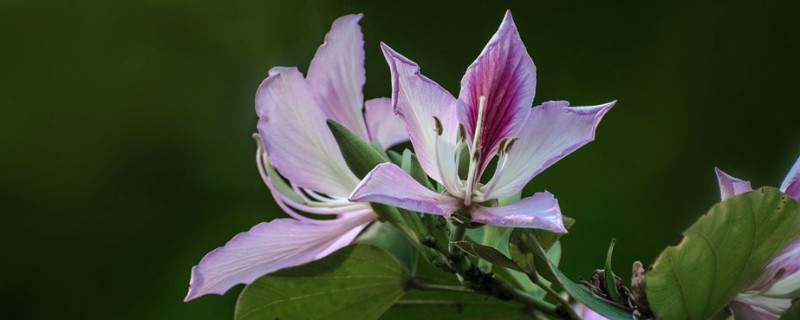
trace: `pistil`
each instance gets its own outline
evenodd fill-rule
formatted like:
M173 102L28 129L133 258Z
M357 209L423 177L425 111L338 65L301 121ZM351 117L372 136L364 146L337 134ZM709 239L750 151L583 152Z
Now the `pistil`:
M473 189L477 179L476 174L480 160L479 140L482 132L483 113L484 113L486 96L480 96L479 99L478 113L476 123L475 132L473 138L470 159L470 163L466 182L466 186L464 202L465 206L471 205Z

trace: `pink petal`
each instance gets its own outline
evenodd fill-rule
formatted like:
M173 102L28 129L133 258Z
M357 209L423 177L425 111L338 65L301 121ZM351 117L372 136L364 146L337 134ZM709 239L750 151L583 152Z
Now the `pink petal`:
M731 176L719 169L715 168L720 190L721 199L724 200L739 194L747 192L752 191L752 189L749 181L740 180Z
M452 190L458 174L454 157L456 137L458 129L455 112L455 98L433 81L420 74L419 66L382 43L383 52L391 69L392 79L392 102L395 112L402 118L415 152L423 169L430 177L444 185L448 190ZM437 135L434 117L440 120L443 129L441 137ZM440 157L440 155L451 155L451 158Z
M729 305L735 320L775 320L779 319L783 312L791 306L791 301L787 299L779 299L739 294Z
M558 233L568 233L563 224L562 217L558 203L553 195L546 191L537 193L529 197L521 199L520 201L501 207L493 207L475 206L471 208L472 221L489 225L523 228L532 228L546 230Z
M307 80L311 93L318 104L328 116L351 130L362 138L368 140L367 132L362 114L363 102L363 96L362 89L365 82L364 53L364 44L362 32L358 23L363 14L342 16L333 22L331 29L325 37L325 42L318 48L309 68Z
M448 217L462 206L462 200L450 196L437 193L426 188L393 163L384 163L377 166L367 175L350 196L351 201L380 203L396 207Z
M767 294L781 296L790 294L800 289L800 238L797 238L783 250L776 258L771 261L765 270L768 270L763 278L768 278L769 282L772 283L771 287L767 290Z
M232 287L238 284L248 284L262 276L278 270L295 266L320 258L350 243L362 228L376 217L369 211L360 211L335 220L319 221L300 221L292 219L277 219L267 223L260 223L248 231L238 234L225 245L210 252L192 269L189 291L184 300L188 301L207 294L223 294Z
M458 103L458 120L465 125L468 138L471 142L476 130L480 96L485 96L486 102L483 115L482 130L479 146L483 153L481 171L497 149L499 141L507 137L515 135L527 117L534 98L536 82L536 68L521 39L509 10L505 16L498 30L483 50L479 57L473 62L462 79Z
M392 106L391 99L387 98L376 98L367 101L365 105L365 118L370 140L378 140L384 148L388 148L396 144L409 140L408 134L405 129L404 123L400 117L394 114Z
M584 320L609 320L591 309L582 304L577 303L579 304L572 305L575 310L578 316L579 316Z
M256 94L256 109L259 116L258 128L271 163L280 173L299 186L332 196L346 197L358 183L358 179L347 166L332 134L326 124L326 116L312 99L301 73L294 68L273 68L269 77L262 82Z
M787 175L781 186L782 191L800 201L800 159L799 157Z
M511 147L504 165L498 168L497 172L488 184L484 198L488 199L493 198L505 197L518 193L533 178L547 168L584 145L594 140L596 128L604 115L612 108L615 102L589 107L569 107L569 103L565 101L550 101L532 109L530 115L519 132L518 138Z

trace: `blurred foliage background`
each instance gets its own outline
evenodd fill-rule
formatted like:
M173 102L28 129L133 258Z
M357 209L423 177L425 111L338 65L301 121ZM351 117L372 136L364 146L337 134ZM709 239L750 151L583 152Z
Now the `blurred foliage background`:
M209 251L258 222L281 216L254 167L254 91L272 65L295 65L304 71L333 19L343 14L362 12L367 54L366 98L389 95L388 69L377 46L381 40L420 64L425 74L456 94L461 75L499 25L505 8L512 9L522 37L538 68L537 102L565 98L575 105L592 105L615 99L620 101L599 127L598 140L555 165L530 184L527 193L546 189L558 196L564 212L579 221L564 242L563 270L572 277L587 276L602 264L609 240L616 236L615 267L626 278L634 260L650 261L719 198L713 166L760 185L778 185L800 151L800 101L800 2L790 0L663 3L628 1L584 3L577 1L474 2L392 1L246 1L228 2L167 0L134 2L5 0L0 3L0 103L3 113L0 128L0 240L0 319L230 319L239 286L224 296L209 296L183 304L191 266Z

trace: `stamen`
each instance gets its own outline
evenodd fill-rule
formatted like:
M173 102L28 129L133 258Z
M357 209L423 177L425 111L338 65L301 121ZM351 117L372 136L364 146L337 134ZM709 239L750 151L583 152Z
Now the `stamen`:
M263 143L258 134L252 136L257 143L256 160L257 168L264 182L270 190L270 192L278 205L289 215L299 220L314 220L308 218L294 210L295 209L314 214L341 214L362 206L358 203L346 202L324 202L312 201L296 190L294 183L291 187L287 185L281 188L288 188L295 189L287 192L294 191L295 198L283 193L280 188L271 182L273 174L276 180L282 179L271 165L267 154L264 148Z
M504 170L511 150L513 145L518 140L517 136L509 139L505 139L501 142L499 150L499 156L494 175L488 184L484 186L483 191L484 189L483 195L491 195L500 180L505 172ZM482 201L489 200L482 197L483 196L478 196L478 199Z
M507 140L505 146L504 144L504 148L503 152L506 154L510 153L511 149L514 144L518 139L518 137L514 137L512 138Z
M481 158L481 153L478 146L482 130L483 114L484 113L486 97L482 95L479 98L478 115L477 115L475 131L473 138L471 151L472 151L468 174L466 184L467 182L465 193L464 204L467 206L471 205L472 200L471 199L475 183L478 178L476 175L477 168Z
M498 156L502 157L505 151L505 147L508 142L508 139L506 138L502 138L498 144Z
M434 119L435 131L437 135L437 136L441 136L443 132L443 127L441 122L439 118L435 116L432 118Z

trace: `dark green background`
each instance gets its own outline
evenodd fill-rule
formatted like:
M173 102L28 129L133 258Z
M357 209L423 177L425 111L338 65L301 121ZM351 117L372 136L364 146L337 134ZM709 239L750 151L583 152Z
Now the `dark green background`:
M0 206L0 225L0 319L230 319L239 287L223 297L209 296L183 304L191 266L209 251L257 223L281 215L260 180L254 165L254 91L272 65L297 65L304 71L333 19L347 13L363 12L367 55L366 98L389 95L388 71L377 44L382 40L421 65L424 73L456 94L462 73L495 31L506 8L512 9L523 39L538 67L537 101L567 99L580 106L620 100L600 126L597 141L571 155L534 180L527 191L548 190L558 196L564 212L579 221L564 242L564 270L571 276L585 275L601 265L609 239L618 238L614 267L627 278L632 261L652 262L657 253L718 199L714 165L760 185L777 185L800 152L800 4L796 1L736 1L716 3L692 2L654 5L639 1L582 3L575 1L478 2L278 1L215 2L150 0L140 2L7 0L0 2Z

